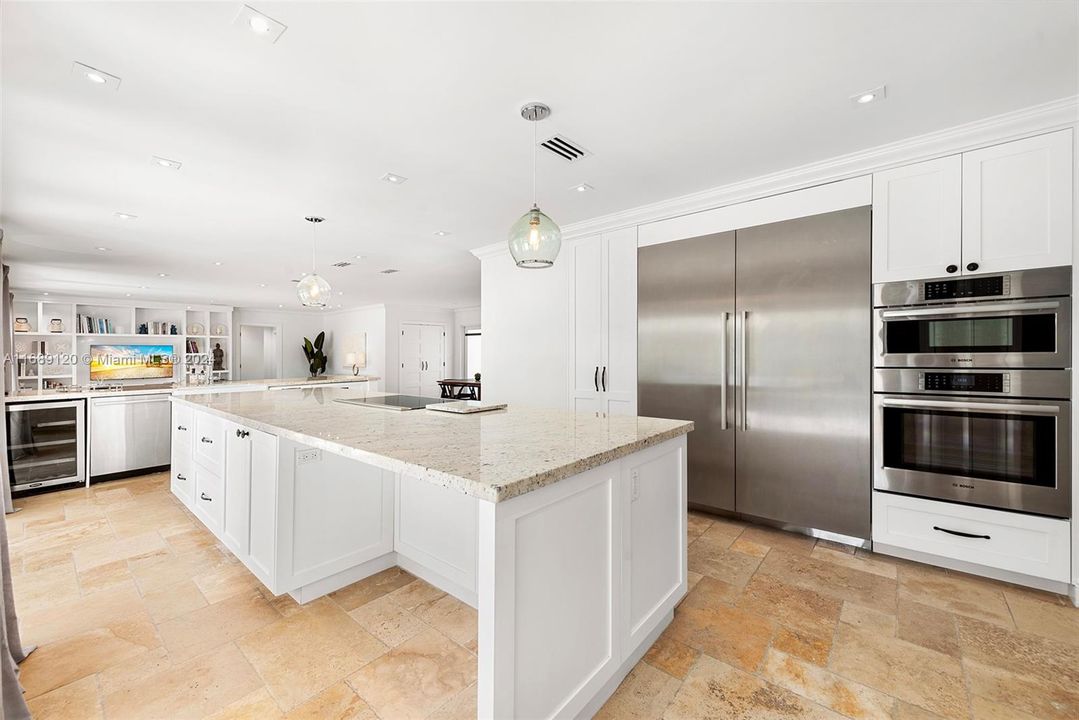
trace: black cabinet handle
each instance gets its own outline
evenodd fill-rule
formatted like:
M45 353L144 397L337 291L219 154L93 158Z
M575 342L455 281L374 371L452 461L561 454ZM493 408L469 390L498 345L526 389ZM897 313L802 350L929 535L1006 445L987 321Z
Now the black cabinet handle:
M967 264L966 269L969 271L975 271L979 268L979 264L976 262L972 262Z
M959 269L957 265L952 264L947 266L946 271L947 273L952 274L958 271L958 269Z
M236 436L240 438L244 438L248 437L250 433L246 430L236 429Z
M212 502L212 498L208 497L205 493L200 493L200 498L205 501Z
M177 426L177 430L182 431L187 431L187 429L185 426L179 425Z
M213 442L212 440L206 437L201 437L201 442L209 444L212 444Z
M598 393L599 389L599 384L598 380L599 366L595 366L594 381L595 389Z
M178 480L185 481L186 483L187 479L187 478L181 474L178 473L176 476Z
M933 525L934 530L961 537L976 539L984 539L988 540L992 538L988 535L981 535L952 530Z
M603 366L602 375L602 387L604 392L606 392L606 366Z

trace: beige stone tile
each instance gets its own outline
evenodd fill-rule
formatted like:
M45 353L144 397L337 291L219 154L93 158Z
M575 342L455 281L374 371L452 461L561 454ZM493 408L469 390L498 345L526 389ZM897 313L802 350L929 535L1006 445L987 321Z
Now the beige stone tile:
M363 605L348 614L368 632L389 647L394 647L426 629L428 625L393 601L389 596L384 596Z
M478 614L476 610L459 600L449 595L445 596L431 603L418 607L415 611L415 615L423 621L459 644L467 647L476 640L478 632Z
M164 645L146 651L102 670L98 675L98 679L102 696L113 693L131 686L172 666L172 662Z
M88 595L98 591L123 585L134 588L134 579L128 568L127 560L119 560L106 564L97 566L83 572L78 573L78 582L82 595Z
M830 540L818 538L816 543L813 549L826 549L854 556L858 548L851 545Z
M962 616L957 619L960 645L965 658L996 666L1015 673L1040 677L1047 682L1070 688L1079 689L1079 646L1029 633L1008 630L993 624Z
M105 518L91 518L83 521L71 521L61 520L46 532L36 533L32 531L32 523L28 523L22 538L11 542L10 547L13 553L21 554L32 567L27 570L39 569L47 565L49 558L66 555L78 547L95 542L101 543L110 541L115 537Z
M153 504L144 502L129 504L118 510L107 512L111 527L118 538L134 537L149 532L156 532L164 528L173 529L191 527L186 512L179 507L171 504Z
M130 560L164 555L168 554L168 548L155 530L145 532L120 539L110 540L92 544L80 545L74 552L76 568L81 572L119 560Z
M737 601L737 606L761 616L767 617L788 627L816 636L831 635L839 618L842 601L805 588L788 585L774 576L760 574L752 578Z
M259 689L262 684L258 676L234 644L226 643L218 648L180 664L162 670L115 692L106 695L104 699L105 714L110 720L158 718L173 720L204 718Z
M975 695L970 698L973 720L1040 720L1035 716L1001 704L989 699Z
M221 552L214 547L179 555L171 552L166 554L137 559L129 562L129 568L143 594L174 584L180 580L194 577L207 572L225 561Z
M174 663L179 663L255 631L278 620L280 616L256 590L244 595L234 596L218 603L199 608L159 624L158 629Z
M260 581L242 564L223 563L208 571L194 576L193 581L207 601L212 604L236 595L246 594L253 590L257 590L261 585Z
M393 567L357 582L330 594L331 598L347 612L355 609L368 602L413 582L415 577L398 567Z
M206 720L273 720L284 717L276 702L265 687L261 687L256 690L210 715Z
M91 675L30 700L27 703L32 717L44 720L91 720L103 717L97 682L95 676Z
M1014 627L1010 612L1001 591L957 576L944 575L939 572L928 572L923 569L902 564L899 568L899 596L953 613L972 617L1010 628Z
M841 622L837 630L828 668L840 675L949 718L960 719L967 717L966 691L964 686L963 669L958 660L938 652L897 639L865 631Z
M128 488L120 486L115 486L111 482L91 488L94 499L103 504L114 504L131 498L132 494Z
M694 540L706 531L711 526L714 521L714 517L695 511L689 511L687 518L687 534L690 541Z
M749 525L749 523L732 518L719 516L713 516L713 521L705 531L704 536L717 539L723 536L734 538L738 537Z
M745 610L727 605L724 600L729 594L724 584L709 578L703 578L676 611L674 619L666 631L670 638L694 648L715 658L720 659L752 672L760 665L773 633L773 624L770 620Z
M436 631L427 630L388 652L364 667L348 679L349 684L370 707L383 719L415 717L423 717L437 709L476 681L477 662L474 656Z
M897 607L897 629L896 636L906 641L959 658L960 654L955 616L948 612L901 597Z
M176 584L160 589L151 591L144 594L144 602L154 622L161 623L207 605L207 601L193 580L182 580Z
M762 558L772 549L768 546L756 543L738 536L730 546L731 550L755 557Z
M118 586L41 609L20 610L20 630L24 644L43 645L50 642L80 634L86 631L119 623L134 622L142 620L149 621L150 617L136 589L130 586Z
M702 656L692 669L663 716L664 720L699 720L706 718L729 720L775 720L795 718L802 720L841 720L841 716L794 693L707 656Z
M811 557L808 552L801 556L774 549L761 562L759 573L776 577L788 584L812 590L839 600L857 603L885 612L894 612L896 599L896 581L880 576Z
M844 602L840 617L840 621L870 632L881 634L885 636L892 637L896 635L898 621L895 615L878 611L856 603Z
M388 597L405 609L414 612L422 606L433 603L447 594L419 578L389 593Z
M427 720L472 720L478 716L477 697L477 686L473 684L463 690L428 716Z
M795 555L809 555L817 542L814 538L800 534L788 532L760 525L749 525L739 537L744 540Z
M265 587L260 584L258 589L260 593L278 612L282 616L287 616L300 611L303 607L298 603L287 593L276 596Z
M1007 588L1004 593L1018 630L1074 644L1079 644L1079 608L1070 605L1066 606L1043 600L1035 596Z
M646 663L638 663L631 671L596 715L596 720L655 720L662 717L663 713L677 692L681 684L678 680Z
M700 655L700 651L674 639L665 630L646 653L643 660L648 663L671 676L680 680L684 678L693 664Z
M348 684L342 681L337 683L296 707L285 716L286 720L378 720L376 715Z
M133 621L87 631L67 638L39 646L20 666L20 680L27 697L35 697L64 686L159 646L160 640L153 624L146 621Z
M17 612L22 612L32 609L39 610L80 597L76 572L73 563L66 563L12 577Z
M744 587L756 571L761 562L761 558L728 549L734 539L729 537L711 538L706 534L691 545L688 551L688 566L689 570L703 574L735 586Z
M895 700L889 695L841 677L823 668L810 664L774 649L769 650L760 675L768 681L851 718L890 720Z
M895 720L943 720L942 716L901 700L897 700L894 715Z
M885 562L870 558L859 557L851 553L822 546L818 540L818 545L814 547L811 553L811 557L836 563L845 567L882 576L893 580L897 580L897 568L893 563Z
M1000 704L1034 716L1042 720L1073 720L1079 716L1079 688L1065 687L1033 674L1021 674L969 658L964 658L963 662L967 673L968 684L971 695L984 697Z
M262 677L280 707L287 712L316 693L343 679L386 651L386 646L372 636L338 606L327 598L320 598L302 607L302 611L280 619L241 639L237 644Z
M814 634L796 630L782 626L778 626L771 642L771 647L789 655L822 667L827 664L832 644L834 632L830 632L826 634Z
M701 579L703 576L703 574L692 571L687 571L687 592L693 589Z

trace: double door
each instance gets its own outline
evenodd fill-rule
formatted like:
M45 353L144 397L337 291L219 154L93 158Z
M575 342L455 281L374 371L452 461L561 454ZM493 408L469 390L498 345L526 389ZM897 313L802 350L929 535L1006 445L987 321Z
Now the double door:
M640 248L638 262L638 327L639 415L694 420L696 429L688 436L688 491L691 504L859 538L869 538L870 498L870 211L863 207Z
M400 338L400 369L398 390L401 394L436 398L440 396L438 380L443 379L445 372L445 328L441 325L412 323L402 323Z

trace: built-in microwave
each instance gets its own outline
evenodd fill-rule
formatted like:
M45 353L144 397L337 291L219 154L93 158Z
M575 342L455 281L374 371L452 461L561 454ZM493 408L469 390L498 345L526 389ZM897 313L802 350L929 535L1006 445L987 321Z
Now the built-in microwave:
M982 276L879 284L874 286L875 324L875 367L1002 368L1069 368L1071 363L1071 270L1068 266Z

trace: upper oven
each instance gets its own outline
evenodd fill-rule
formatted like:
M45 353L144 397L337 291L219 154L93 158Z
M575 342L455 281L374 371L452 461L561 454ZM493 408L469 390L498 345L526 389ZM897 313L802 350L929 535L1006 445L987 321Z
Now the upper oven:
M878 284L874 286L875 362L876 367L968 368L1067 368L1071 366L1071 268L1061 267L964 278Z

